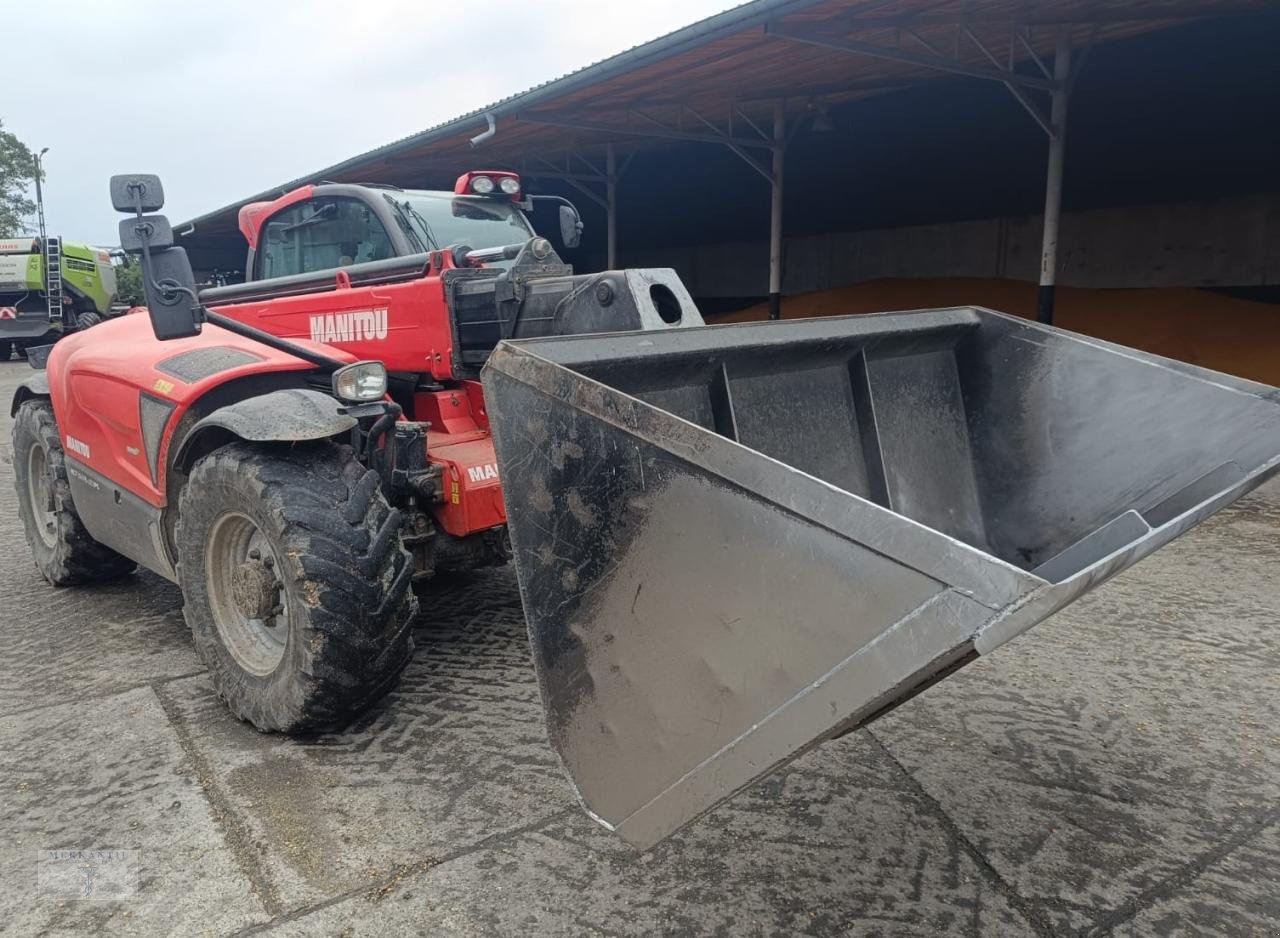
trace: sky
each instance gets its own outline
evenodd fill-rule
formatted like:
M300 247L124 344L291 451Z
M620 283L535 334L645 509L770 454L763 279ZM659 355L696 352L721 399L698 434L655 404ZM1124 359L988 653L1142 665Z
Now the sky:
M119 217L110 207L107 178L118 172L159 173L166 191L165 213L174 222L185 220L496 101L736 5L734 0L647 0L623 3L562 0L463 4L408 0L223 0L189 3L170 0L131 0L34 4L26 0L0 0L0 23L6 24L5 60L0 82L0 122L36 152L46 146L45 206L50 231L72 241L114 246Z

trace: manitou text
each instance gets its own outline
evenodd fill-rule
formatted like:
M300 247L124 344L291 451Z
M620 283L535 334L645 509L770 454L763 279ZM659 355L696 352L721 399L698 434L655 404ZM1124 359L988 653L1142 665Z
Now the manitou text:
M310 335L313 341L330 344L337 343L386 339L388 334L388 310L385 306L372 309L313 316L309 317Z

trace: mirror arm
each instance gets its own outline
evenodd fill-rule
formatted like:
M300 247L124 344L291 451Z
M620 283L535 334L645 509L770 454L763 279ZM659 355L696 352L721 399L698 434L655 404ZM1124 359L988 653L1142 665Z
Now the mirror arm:
M269 333L260 330L201 306L205 320L228 331L256 341L262 344L308 362L331 373L349 363L317 353Z
M532 209L532 203L537 200L552 201L562 204L571 208L576 214L581 215L576 206L572 201L565 197L553 194L531 194L526 197Z
M141 187L134 184L132 188L136 218L140 223L136 229L141 245L140 257L144 282L158 295L167 298L182 294L190 298L195 310L196 322L209 322L223 329L310 363L330 373L345 366L346 362L321 354L208 309L200 301L196 291L171 279L161 282L154 279L150 240L151 226L142 222L144 213Z
M200 321L210 322L224 329L306 361L331 373L347 363L309 350L283 339L207 309L200 302L196 292L172 281L158 282L153 277L151 262L151 250L148 226L140 225L138 231L143 248L140 254L143 270L143 276L156 292L168 296L184 294L190 297L199 313ZM140 194L135 193L137 218L141 220L143 215Z
M140 253L140 258L142 269L142 276L145 283L156 289L160 289L153 278L153 273L151 263L151 250L149 240L149 233L140 225L138 230L143 249ZM137 216L140 220L143 214L139 203Z

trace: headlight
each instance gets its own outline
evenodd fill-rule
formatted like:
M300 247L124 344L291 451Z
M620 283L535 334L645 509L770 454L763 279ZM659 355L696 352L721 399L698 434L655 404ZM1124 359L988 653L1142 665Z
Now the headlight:
M495 187L494 181L490 176L479 175L472 178L470 185L473 192L480 195L487 195L493 192Z
M499 187L504 194L511 195L516 195L520 190L520 182L518 178L510 176L500 178Z
M334 393L340 400L356 403L380 400L385 396L387 387L387 373L383 363L376 361L363 361L348 365L335 371L332 376L332 385Z

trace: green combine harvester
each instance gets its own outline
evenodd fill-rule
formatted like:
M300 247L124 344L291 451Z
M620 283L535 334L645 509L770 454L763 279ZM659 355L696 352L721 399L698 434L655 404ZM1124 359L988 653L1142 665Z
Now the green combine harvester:
M66 333L91 327L111 314L111 302L116 290L116 276L111 252L90 246L65 242L56 237L23 236L0 239L0 361L8 361L14 351L24 354L28 347L50 344Z

